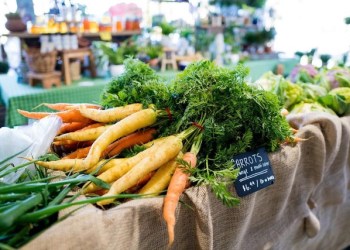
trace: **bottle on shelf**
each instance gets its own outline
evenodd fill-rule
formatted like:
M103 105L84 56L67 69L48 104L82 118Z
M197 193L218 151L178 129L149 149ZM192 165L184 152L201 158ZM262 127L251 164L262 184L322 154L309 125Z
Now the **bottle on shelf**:
M130 31L133 29L133 23L131 19L130 18L126 18L125 25L125 30Z
M114 31L119 32L123 31L123 25L122 21L120 17L114 17L114 25L115 23L114 27Z

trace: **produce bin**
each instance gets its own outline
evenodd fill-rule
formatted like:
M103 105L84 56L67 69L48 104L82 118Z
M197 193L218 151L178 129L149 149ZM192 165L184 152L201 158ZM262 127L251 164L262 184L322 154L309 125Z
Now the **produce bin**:
M185 192L176 213L175 242L171 249L307 249L342 249L350 245L350 238L348 232L350 225L350 161L349 157L350 143L350 117L341 118L323 113L307 113L309 114L288 116L290 123L299 128L298 136L307 139L295 145L287 144L283 145L280 150L269 155L275 178L275 184L250 195L240 198L240 205L230 208L223 205L206 186L192 187ZM131 200L106 211L90 205L80 208L64 220L55 224L21 249L36 249L167 249L167 236L166 225L162 217L162 197ZM73 210L65 210L63 214Z

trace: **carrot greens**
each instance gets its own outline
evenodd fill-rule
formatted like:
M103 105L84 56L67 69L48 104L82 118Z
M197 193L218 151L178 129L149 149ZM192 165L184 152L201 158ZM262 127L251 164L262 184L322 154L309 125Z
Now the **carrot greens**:
M166 108L171 97L169 90L165 84L163 84L162 80L156 72L146 64L137 59L129 58L124 61L125 69L124 73L111 81L104 90L101 96L101 104L105 107L116 107L136 103L142 103L145 108L152 104L159 108Z
M189 169L191 173L191 180L201 184L209 184L217 197L230 207L238 201L231 195L227 188L237 176L237 170L235 170L231 159L236 154L260 147L266 147L268 151L274 151L278 149L280 142L291 136L289 124L280 113L282 107L277 97L271 93L253 88L246 83L245 79L249 71L243 66L239 65L234 68L222 68L210 61L200 61L190 65L181 73L177 75L171 87L172 92L175 97L172 109L180 112L173 112L176 124L168 130L182 131L191 123L195 123L203 129L203 140L201 149L198 155L198 167Z

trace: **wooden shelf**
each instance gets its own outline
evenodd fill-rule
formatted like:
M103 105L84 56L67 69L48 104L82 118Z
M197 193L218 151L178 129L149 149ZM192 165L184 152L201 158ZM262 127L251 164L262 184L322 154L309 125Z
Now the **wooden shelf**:
M3 36L12 37L16 37L25 39L28 38L39 38L41 34L36 34L25 32L10 32L12 33L2 34ZM134 31L129 31L113 32L110 34L114 37L119 37L128 36L137 35L141 33L141 30L132 30ZM100 33L99 32L93 33L87 32L83 32L85 33L77 33L78 36L85 37L99 37L100 35ZM54 33L53 33L51 34L56 34Z
M128 36L141 34L141 30L137 30L133 31L129 31L113 32L110 34L113 36ZM86 32L82 33L78 33L79 36L86 37L94 37L99 36L99 33L95 33Z

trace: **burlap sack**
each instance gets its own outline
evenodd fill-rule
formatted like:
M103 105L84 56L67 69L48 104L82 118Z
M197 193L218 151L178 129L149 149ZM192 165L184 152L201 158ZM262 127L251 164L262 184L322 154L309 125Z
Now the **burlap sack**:
M206 186L189 188L182 197L183 203L179 205L176 216L175 241L172 249L215 249L219 250L230 249L342 249L350 244L350 191L349 172L350 117L340 118L325 114L307 114L309 115L289 117L291 123L301 128L297 136L309 139L294 146L285 144L279 151L269 155L276 179L275 183L267 188L242 198L239 206L228 208L220 203ZM65 249L167 249L167 230L161 214L162 198L150 198L131 201L107 211L100 210L91 205L85 207L63 221L54 225L22 249Z

